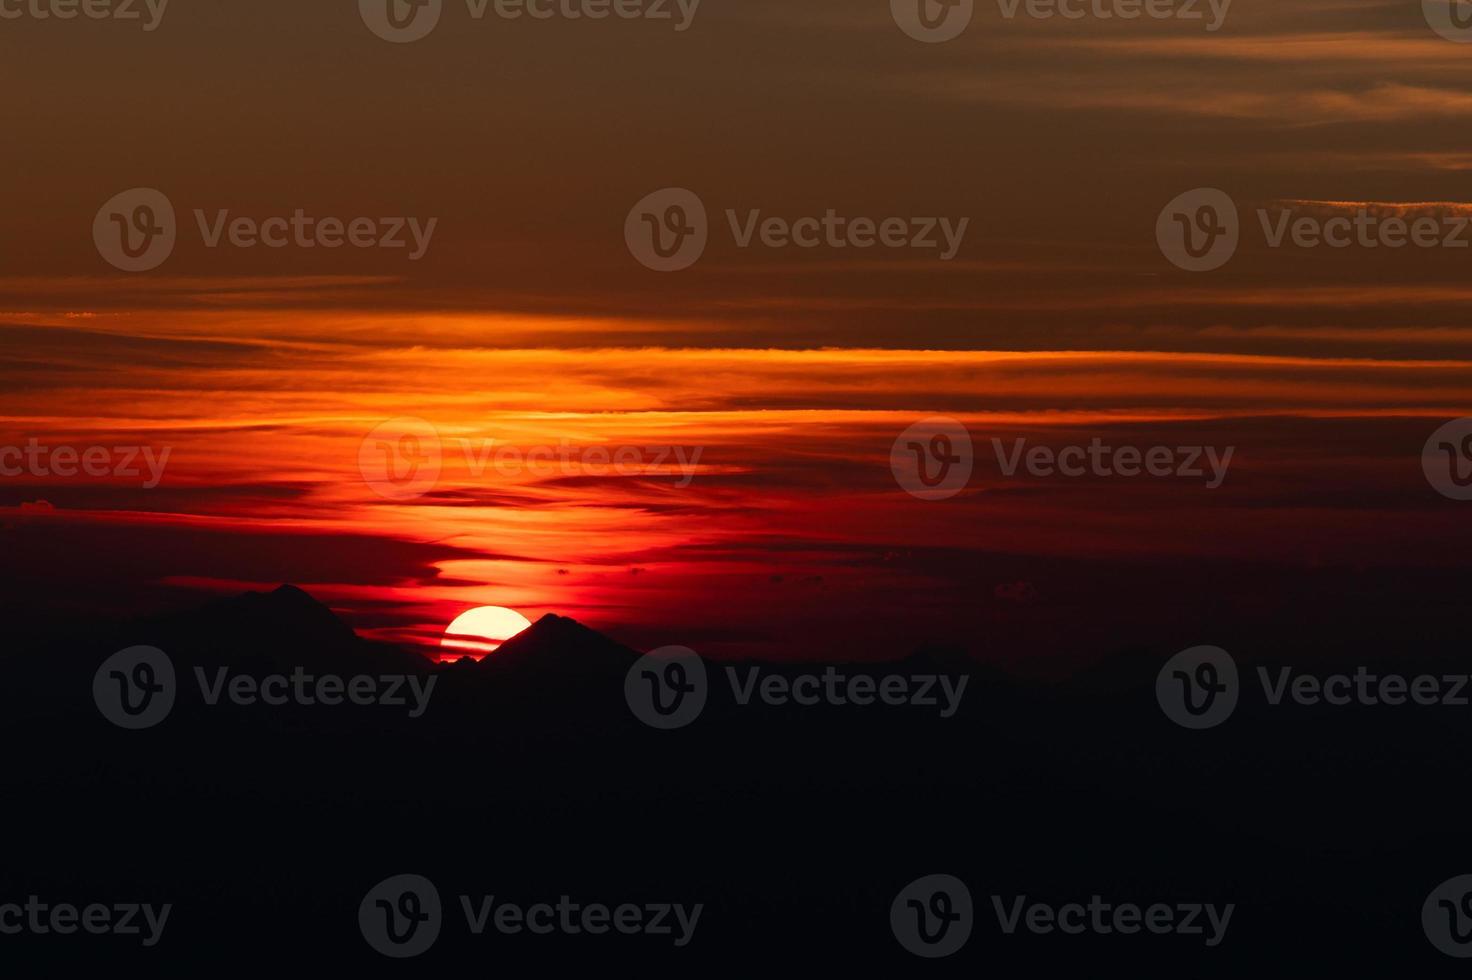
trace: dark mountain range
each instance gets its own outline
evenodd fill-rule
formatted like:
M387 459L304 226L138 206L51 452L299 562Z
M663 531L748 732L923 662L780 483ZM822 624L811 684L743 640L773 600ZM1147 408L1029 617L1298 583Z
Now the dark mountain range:
M183 661L230 665L240 669L267 670L302 666L312 670L354 673L385 670L424 671L429 667L427 659L394 646L363 640L331 610L304 591L292 585L284 585L270 592L251 592L210 602L196 610L157 618L132 626L119 640L119 645L147 644L157 646Z
M956 647L927 647L886 662L859 664L708 664L709 700L687 727L661 731L642 722L625 698L624 679L640 654L570 619L548 615L482 662L439 665L395 647L364 641L306 592L290 587L216 601L199 610L144 622L76 649L9 650L0 702L11 845L0 871L0 902L37 893L56 901L152 901L176 906L165 941L143 952L103 936L57 947L44 936L0 937L0 954L17 975L38 975L28 956L110 968L146 953L150 967L177 973L228 954L231 968L329 962L374 977L396 966L365 943L354 916L367 890L390 875L417 873L437 883L445 910L442 937L417 963L425 970L639 968L723 973L819 960L834 967L909 970L919 964L890 934L889 907L899 889L924 874L953 874L971 887L976 926L965 950L929 968L1010 975L1118 968L1142 976L1232 976L1290 956L1331 972L1397 968L1432 977L1445 963L1420 932L1419 907L1433 885L1472 868L1456 819L1468 801L1462 754L1468 707L1273 707L1248 686L1235 715L1216 729L1189 732L1168 720L1156 702L1153 673L1174 650L1125 649L1067 683L1028 684L975 664ZM520 902L703 902L698 938L682 949L648 936L471 935L460 907L460 894ZM1228 939L1212 949L1184 936L1006 935L992 907L1020 895L1043 901L1232 902L1237 908ZM839 676L967 679L954 715L917 705L739 702L726 668L776 688L830 669ZM401 703L209 703L196 686L195 668L255 683L272 674L408 675L428 694L415 717L409 680L394 690ZM154 726L128 731L103 717L92 682L105 657L138 643L167 650L179 680L173 709Z

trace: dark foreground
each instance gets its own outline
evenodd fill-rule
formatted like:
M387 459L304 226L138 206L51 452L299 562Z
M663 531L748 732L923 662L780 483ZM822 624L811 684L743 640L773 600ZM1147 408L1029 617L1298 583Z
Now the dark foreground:
M1012 976L1059 976L1064 968L1129 969L1136 976L1229 976L1289 962L1323 976L1395 968L1417 976L1451 975L1462 963L1432 947L1421 909L1441 882L1469 872L1466 705L1269 706L1254 668L1294 662L1269 647L1243 658L1241 703L1224 724L1194 732L1171 722L1156 699L1156 674L1174 650L1128 651L1061 685L1023 684L939 650L845 674L969 677L958 711L942 719L942 705L737 705L721 665L710 663L710 700L691 725L663 732L640 721L625 700L624 679L638 655L566 620L546 619L486 664L436 668L397 650L365 644L303 594L288 590L78 643L84 648L13 660L4 700L7 849L0 867L0 928L18 921L4 904L91 905L172 907L154 945L141 910L137 935L0 934L0 957L10 975L47 975L95 964L171 977L266 967L425 975L588 966L650 970L890 969ZM319 674L438 677L423 715L410 719L412 705L205 705L195 684L194 667L257 678L301 666ZM99 663L122 646L148 643L167 651L179 674L177 703L159 725L130 732L103 718L91 689ZM914 880L951 875L970 890L970 938L952 955L927 961L906 950L890 909ZM438 934L417 957L396 960L375 950L365 932L393 925L403 939L431 900L385 880L405 874L431 881L439 899ZM941 936L941 915L963 916L961 895L939 896L933 881L900 898L899 921ZM1458 945L1472 908L1457 897L1433 908ZM1455 674L1453 659L1395 671ZM1066 905L1070 932L1040 930Z

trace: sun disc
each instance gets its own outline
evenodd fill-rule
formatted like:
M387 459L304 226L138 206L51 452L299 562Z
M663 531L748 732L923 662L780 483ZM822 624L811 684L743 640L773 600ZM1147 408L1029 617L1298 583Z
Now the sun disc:
M494 651L504 642L531 626L530 621L516 610L498 606L485 606L469 610L456 617L446 629L441 641L441 647L478 659Z

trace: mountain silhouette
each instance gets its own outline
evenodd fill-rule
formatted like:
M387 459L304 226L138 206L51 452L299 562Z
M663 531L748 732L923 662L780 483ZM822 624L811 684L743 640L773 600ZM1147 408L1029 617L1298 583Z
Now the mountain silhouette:
M443 890L446 926L426 964L522 969L631 967L653 972L770 967L774 950L896 972L914 965L888 931L893 896L921 874L952 873L974 888L977 930L956 966L1063 975L1109 963L1149 976L1239 976L1264 961L1298 956L1307 935L1326 975L1360 976L1369 963L1433 975L1416 913L1432 885L1462 871L1459 822L1438 816L1466 811L1464 708L1271 708L1246 686L1236 715L1215 730L1185 731L1157 705L1152 678L1173 651L1124 645L1066 683L1029 682L974 664L962 646L935 644L867 663L708 663L709 702L688 728L659 731L640 720L625 699L625 677L640 653L566 616L546 615L484 660L440 664L409 650L364 639L302 588L285 587L213 600L192 611L147 619L80 647L10 650L0 697L0 736L13 746L4 775L14 825L0 883L0 904L16 896L177 903L168 937L149 955L181 973L224 948L240 960L336 962L360 975L379 976L385 965L362 939L355 914L366 891L391 874L422 873ZM1111 901L1239 903L1230 937L1215 951L1186 936L1002 936L992 916L991 895L1086 901L1096 893ZM685 950L649 936L584 936L578 943L521 935L474 937L457 918L465 893L519 902L706 902L699 937ZM221 665L238 674L410 675L434 689L419 717L402 704L206 703L194 678ZM955 715L918 705L737 701L726 668L780 687L802 674L967 675L970 683ZM176 665L178 700L164 721L141 732L119 729L93 703L93 674L112 652L142 643L162 648ZM0 956L42 956L111 967L125 946L6 936Z
M228 665L240 670L274 671L301 667L309 671L346 673L425 672L433 667L428 659L397 646L363 639L327 606L294 585L287 584L269 592L252 591L211 601L196 609L158 617L130 626L115 639L118 647L146 644L157 647L184 664Z
M563 678L615 672L622 675L641 654L572 619L549 613L521 633L502 643L497 650L478 663L484 671L505 675L524 675L536 673Z

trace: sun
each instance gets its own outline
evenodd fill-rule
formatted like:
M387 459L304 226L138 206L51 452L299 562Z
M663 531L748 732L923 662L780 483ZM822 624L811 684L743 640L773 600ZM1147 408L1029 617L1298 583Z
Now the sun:
M442 649L457 656L468 656L477 660L493 652L504 642L531 626L530 621L516 610L498 606L484 606L468 610L457 617L446 629L440 643Z

